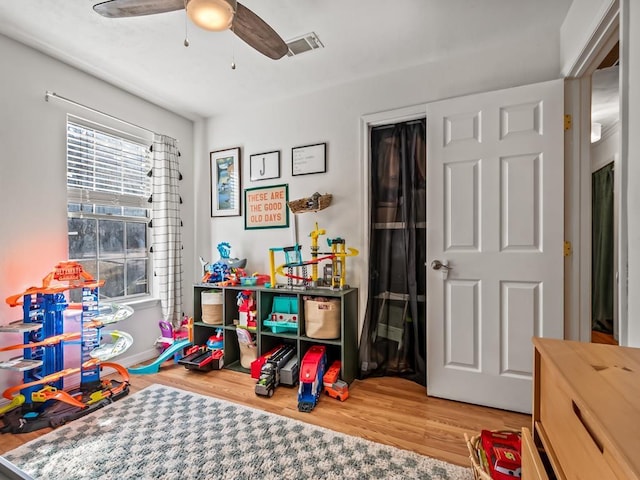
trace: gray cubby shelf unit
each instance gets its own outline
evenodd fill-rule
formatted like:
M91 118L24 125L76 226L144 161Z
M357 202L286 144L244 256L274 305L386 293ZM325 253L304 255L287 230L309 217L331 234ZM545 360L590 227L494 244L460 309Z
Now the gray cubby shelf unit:
M217 287L205 284L195 284L194 289L194 342L199 345L205 344L208 338L213 335L218 327L224 330L224 367L248 373L240 364L240 353L234 321L238 316L237 296L240 291L247 290L253 291L257 309L257 326L255 334L259 356L284 343L295 346L299 362L311 345L325 345L329 364L335 360L341 360L342 364L341 378L350 384L357 376L358 348L358 288L352 288L338 291L327 289L293 290L284 288L273 289L269 288L236 286ZM341 300L340 324L340 337L336 339L318 339L308 337L305 332L304 301L305 296L335 298ZM298 307L298 327L296 332L274 333L262 323L272 312L274 297L287 296L294 297ZM223 322L220 326L202 322L201 292L215 290L223 292Z

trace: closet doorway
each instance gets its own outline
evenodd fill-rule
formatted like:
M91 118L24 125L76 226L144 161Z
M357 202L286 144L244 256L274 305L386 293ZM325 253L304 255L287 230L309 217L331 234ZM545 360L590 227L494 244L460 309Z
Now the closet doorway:
M565 71L565 211L565 312L565 339L587 342L603 342L627 345L627 263L628 251L627 242L626 205L621 201L627 188L625 173L628 161L623 150L623 136L628 135L624 122L626 116L624 78L625 64L624 45L621 39L620 16L620 3L614 0L603 12L581 53ZM610 193L594 192L594 181L606 183L605 190L613 188L613 201ZM594 227L602 219L613 225L604 227L608 239L596 239L602 226ZM602 256L612 258L613 268L603 265ZM605 206L602 195L614 206ZM597 290L613 297L606 300ZM599 312L605 312L604 327ZM596 277L604 278L605 282L595 281ZM594 320L601 323L594 330ZM608 169L597 172L608 165ZM604 206L604 212L598 212Z
M401 376L426 386L426 310L425 306L426 292L426 121L423 110L420 118L407 118L400 121L381 121L367 125L368 174L365 178L368 192L367 198L366 239L368 254L368 275L365 314L360 343L360 376Z
M620 205L618 169L620 138L619 91L619 41L607 54L591 77L591 137L590 158L592 183L591 212L592 243L591 276L591 341L597 343L618 344L618 230Z

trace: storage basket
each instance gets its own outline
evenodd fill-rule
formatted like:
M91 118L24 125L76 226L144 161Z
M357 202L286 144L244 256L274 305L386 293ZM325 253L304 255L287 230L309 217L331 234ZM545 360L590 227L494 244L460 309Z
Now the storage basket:
M318 339L336 339L340 338L340 329L341 301L338 299L332 299L328 301L307 300L304 301L305 317L305 324L306 336Z
M290 201L287 203L293 214L311 212L316 212L325 209L330 205L332 198L331 194L320 195L316 193L311 197L307 197ZM317 203L313 200L317 195Z
M240 356L240 363L243 368L247 369L251 369L251 363L257 359L257 349L256 345L245 343L239 342Z
M223 321L223 296L222 292L215 290L205 291L201 292L202 322L214 325L222 325Z
M492 480L492 478L483 466L482 460L479 456L481 447L481 435L479 434L469 437L465 432L464 436L469 453L469 455L475 480ZM513 433L521 434L519 431L510 429L503 429L498 432Z
M492 480L489 474L485 472L484 468L481 465L481 461L479 457L480 434L470 437L465 433L464 435L467 447L469 452L469 456L475 480Z

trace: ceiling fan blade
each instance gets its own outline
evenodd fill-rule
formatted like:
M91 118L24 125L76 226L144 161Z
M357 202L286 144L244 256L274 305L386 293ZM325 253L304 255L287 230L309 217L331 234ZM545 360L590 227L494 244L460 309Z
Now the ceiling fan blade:
M285 55L288 51L288 47L284 41L272 28L253 12L239 3L234 17L231 30L246 43L264 55L275 60L279 59Z
M93 10L104 17L113 18L134 17L169 12L186 8L184 0L109 0L94 5Z

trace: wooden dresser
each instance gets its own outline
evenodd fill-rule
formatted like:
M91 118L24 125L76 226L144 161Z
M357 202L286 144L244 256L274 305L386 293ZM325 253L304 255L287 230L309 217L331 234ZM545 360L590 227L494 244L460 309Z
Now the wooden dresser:
M640 349L551 339L534 338L534 390L532 431L523 428L522 459L522 479L616 480L621 479L640 480Z

